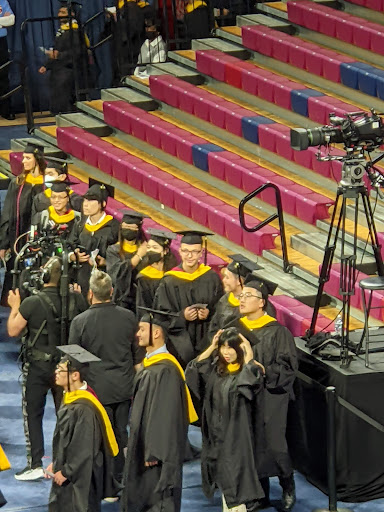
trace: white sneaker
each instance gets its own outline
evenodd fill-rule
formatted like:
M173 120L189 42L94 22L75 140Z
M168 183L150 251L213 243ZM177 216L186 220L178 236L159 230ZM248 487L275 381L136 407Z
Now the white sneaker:
M42 467L40 467L32 469L27 466L26 468L19 472L14 475L15 479L22 481L31 481L38 480L42 478L44 478L44 472Z
M119 501L119 497L107 497L103 499L103 502L113 503Z

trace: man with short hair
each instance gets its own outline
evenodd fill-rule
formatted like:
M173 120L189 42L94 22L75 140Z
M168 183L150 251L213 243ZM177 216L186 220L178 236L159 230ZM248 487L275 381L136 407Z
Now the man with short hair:
M215 271L205 264L200 263L203 253L203 239L208 233L193 231L179 232L182 236L179 252L181 259L181 264L170 271L166 272L159 285L154 300L154 308L173 313L178 313L179 317L174 325L181 329L175 340L170 334L169 349L184 367L191 360L199 353L205 349L208 343L207 334L209 323L215 311L216 305L223 293L222 284L220 278Z
M146 356L143 362L143 368L137 375L134 388L134 397L130 421L130 431L124 475L124 486L122 498L122 512L156 512L161 510L179 512L181 505L182 477L182 467L187 438L188 424L194 422L197 418L185 380L184 372L175 358L168 352L166 344L167 314L153 310L148 310L139 323L138 336L139 345L146 349Z
M137 345L135 338L137 323L135 316L132 312L111 302L112 288L112 282L109 275L99 270L93 270L90 280L88 298L91 305L89 309L75 318L72 322L69 337L69 344L79 345L101 359L99 364L90 366L86 374L87 381L94 390L109 415L119 448L119 454L116 458L114 474L117 480L121 482L124 463L123 450L127 443L127 427L131 400L133 393L133 382L136 369L140 366L145 354L145 350Z
M61 297L59 293L62 268L62 264L60 258L54 257L49 260L44 268L46 282L39 292L28 297L21 303L19 289L9 292L8 300L11 310L7 325L9 336L18 337L26 328L27 334L22 345L23 358L22 377L22 397L24 428L26 440L27 458L27 467L14 475L17 480L35 480L43 477L42 460L44 453L44 440L42 424L47 394L51 389L57 411L60 404L62 392L54 383L54 371L57 360L56 348L60 343L60 335L61 331L60 322L62 307ZM70 299L69 309L71 316L69 320L86 309L86 304L80 293L70 293Z
M55 381L64 391L62 404L58 412L57 422L53 438L53 462L46 468L45 478L53 478L48 510L52 512L81 511L97 512L101 510L101 500L115 491L110 464L111 460L118 452L117 444L106 412L92 390L84 379L83 370L89 364L99 364L100 359L76 345L58 347L64 355L55 369Z
M283 491L281 511L287 512L291 510L296 500L294 477L285 434L289 401L294 398L293 385L298 367L297 353L293 336L287 328L280 324L266 312L268 301L268 290L266 284L258 280L252 275L245 280L243 290L239 296L241 317L231 323L227 327L234 326L249 340L253 348L255 360L259 361L265 368L265 387L263 399L263 415L260 414L260 404L255 407L255 425L262 429L262 434L259 439L260 431L256 432L256 445L259 449L259 460L258 473L265 495L265 506L269 501L269 477L278 476Z
M59 181L53 183L50 189L50 206L46 209L36 214L32 220L33 227L35 226L38 233L55 229L60 230L61 235L68 239L75 224L79 222L81 217L80 212L74 211L70 206L70 190L68 184L64 181Z
M232 321L240 317L239 305L240 305L239 297L242 292L244 284L244 280L255 271L261 269L259 265L240 254L235 254L229 257L233 260L223 271L223 275L222 280L225 293L220 299L217 305L215 313L209 325L208 337L210 342L219 329L223 329ZM273 294L277 286L271 282L264 280L262 281L266 283L269 294ZM274 307L268 300L267 311L272 317L276 317L276 312Z

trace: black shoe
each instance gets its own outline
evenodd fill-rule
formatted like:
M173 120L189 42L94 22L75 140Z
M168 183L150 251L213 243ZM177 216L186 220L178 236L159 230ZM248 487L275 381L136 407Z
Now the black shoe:
M296 502L296 495L295 490L291 490L293 491L283 491L282 498L281 507L281 511L283 512L287 512L291 511Z

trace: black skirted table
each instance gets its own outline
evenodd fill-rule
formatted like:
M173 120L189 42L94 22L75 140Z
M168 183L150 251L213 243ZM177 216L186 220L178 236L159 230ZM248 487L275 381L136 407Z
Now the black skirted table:
M384 432L379 429L380 425L384 426L384 352L370 355L371 368L365 368L363 357L356 357L347 369L340 368L340 362L323 361L318 357L311 355L302 339L296 338L299 357L299 376L295 382L296 401L291 404L288 425L288 436L290 449L295 468L305 475L309 481L327 493L326 448L326 403L324 391L316 384L335 387L337 395L357 409L352 412L337 402L336 407L337 453L337 494L340 501L361 502L384 497ZM363 418L356 415L357 410L363 413ZM371 418L376 425L369 424Z

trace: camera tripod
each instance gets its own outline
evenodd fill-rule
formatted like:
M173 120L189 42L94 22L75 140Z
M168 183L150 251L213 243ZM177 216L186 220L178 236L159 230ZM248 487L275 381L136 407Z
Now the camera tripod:
M349 333L351 298L354 294L354 290L357 274L356 262L357 254L357 231L359 212L359 204L361 200L368 229L368 240L372 248L376 264L376 269L379 276L384 276L384 267L372 210L369 198L369 193L362 178L367 169L367 165L372 165L381 159L384 155L380 155L372 164L366 162L364 157L347 156L343 161L342 175L343 179L339 183L326 243L325 252L319 277L319 284L314 306L313 314L310 326L304 339L310 339L314 334L325 283L329 280L331 268L337 244L340 238L341 257L340 284L339 292L342 298L342 319L343 325L341 337L341 345L340 358L342 367L348 367L351 360L349 348ZM351 248L346 242L346 225L348 200L353 200L354 211L353 242ZM367 172L368 176L372 180L371 174Z

